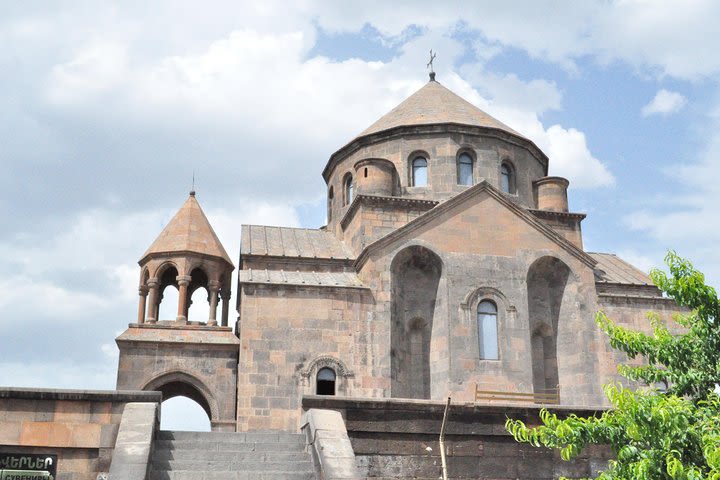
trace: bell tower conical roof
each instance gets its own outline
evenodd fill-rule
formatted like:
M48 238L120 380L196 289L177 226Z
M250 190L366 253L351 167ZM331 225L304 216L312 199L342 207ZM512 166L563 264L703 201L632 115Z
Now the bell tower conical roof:
M188 198L180 209L165 227L160 234L140 259L141 263L150 256L154 254L162 254L188 252L217 257L233 266L232 262L213 229L198 202L195 196L195 192L191 191Z

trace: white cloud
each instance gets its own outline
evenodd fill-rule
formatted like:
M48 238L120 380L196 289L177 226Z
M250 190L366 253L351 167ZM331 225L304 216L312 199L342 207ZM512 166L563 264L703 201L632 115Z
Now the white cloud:
M662 255L658 257L652 255L648 255L647 252L642 253L632 250L622 250L617 252L617 256L623 260L629 263L644 273L648 273L653 268L660 268L663 266L662 261Z
M676 250L680 255L687 257L701 267L711 284L720 285L720 250L716 249L720 241L720 212L716 207L720 202L720 183L716 181L720 176L720 106L716 101L707 117L703 119L705 127L705 146L697 155L697 160L689 164L679 164L671 166L663 171L670 185L657 199L641 209L637 209L624 216L624 223L634 230L646 233L648 240L648 245L653 246L661 253L670 249Z
M645 117L655 114L669 115L677 112L683 108L687 102L687 99L681 94L663 89L660 89L651 101L642 108L641 113Z
M86 292L74 290L38 279L33 279L23 275L3 279L0 283L0 307L5 313L0 320L0 323L13 322L18 318L33 318L38 317L53 321L60 319L67 321L75 321L80 316L85 316L90 312L96 315L109 309L108 299L94 292Z
M215 41L203 52L162 58L140 65L126 65L126 57L116 49L107 49L120 60L114 62L96 54L80 53L77 58L55 68L52 74L50 98L66 108L93 108L108 97L118 104L106 104L100 108L115 110L117 115L128 115L138 121L210 123L230 134L230 124L246 134L252 132L255 139L269 137L267 142L274 142L278 135L299 139L300 144L316 144L307 149L332 151L341 145L338 139L348 140L423 84L417 77L408 75L409 63L418 64L431 42L444 47L446 66L439 73L439 79L459 94L494 114L506 117L511 127L535 140L541 148L546 148L556 173L569 177L576 187L606 186L612 183L612 176L602 162L592 155L582 132L555 125L546 130L539 119L541 112L561 108L561 94L553 83L541 79L521 80L514 74L500 75L486 73L478 66L461 69L469 78L465 80L448 68L464 51L459 43L437 32L422 35L406 43L402 55L387 63L362 61L357 59L334 62L322 57L305 58L312 43L302 31L271 35L246 29L232 32L227 38ZM266 161L267 165L279 168L281 177L295 178L299 167L277 158ZM109 70L121 78L110 84L103 73ZM483 98L472 86L479 87L490 99ZM337 105L343 105L342 114L338 113ZM271 72L265 75L256 75L252 72Z
M576 188L582 188L613 185L615 181L613 176L605 165L599 160L593 156L588 147L584 133L573 128L567 129L559 125L552 125L538 140L540 146L550 158L550 168L551 174L557 174L568 178Z
M441 2L432 1L399 3L378 1L355 2L352 6L337 2L325 2L315 5L318 21L324 28L357 30L368 22L389 35L396 35L410 24L422 25L432 28L441 28L461 22L482 32L486 42L517 48L528 53L531 57L555 62L573 72L577 71L576 60L591 57L604 64L620 61L655 74L687 79L696 79L720 73L720 58L715 54L714 43L706 40L715 36L716 20L720 14L720 4L711 0L651 2L628 0L612 2L539 2L531 0L507 2L465 2L460 0Z
M15 361L6 357L0 364L0 386L25 387L83 389L114 389L117 363L111 359L107 357L101 362L78 363L65 361L58 357L47 363L34 363Z
M605 187L614 185L615 181L614 177L607 167L590 152L584 133L574 128L566 128L560 125L552 125L548 128L544 127L536 114L512 109L497 108L497 117L535 142L538 147L549 157L549 174L565 177L571 182L572 188L586 188Z
M119 353L116 343L104 343L100 346L102 353L111 359L117 361Z
M92 209L79 214L60 231L48 235L47 230L34 235L26 234L23 242L0 243L0 269L10 272L0 282L0 307L5 312L0 322L9 322L16 318L34 318L44 323L84 321L102 316L119 316L128 320L132 320L132 307L138 297L137 291L139 268L135 262L149 246L176 211L166 212L155 210L128 213L99 209ZM221 210L208 210L209 219L235 262L239 256L240 228L241 223L262 223L295 226L299 224L296 213L291 206L239 198L236 212Z

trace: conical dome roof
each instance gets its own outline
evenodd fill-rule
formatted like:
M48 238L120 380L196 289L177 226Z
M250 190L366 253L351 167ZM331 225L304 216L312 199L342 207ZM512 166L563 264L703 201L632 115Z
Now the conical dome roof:
M394 127L450 123L499 129L520 137L521 135L509 127L451 91L435 80L431 80L416 92L357 136L360 137L390 129Z
M191 252L220 258L232 265L230 258L222 245L195 197L195 193L191 192L185 203L170 221L142 257L141 262L149 256L153 254L183 252Z

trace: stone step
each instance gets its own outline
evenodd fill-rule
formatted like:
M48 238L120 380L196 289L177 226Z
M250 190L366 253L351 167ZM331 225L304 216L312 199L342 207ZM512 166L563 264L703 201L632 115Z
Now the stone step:
M282 432L197 432L175 431L159 431L156 438L159 440L170 440L200 442L222 442L243 443L247 442L262 443L305 443L305 437L303 434Z
M156 449L161 450L192 451L199 451L248 452L280 452L295 453L305 451L305 444L300 442L292 443L266 443L244 442L199 442L180 440L156 440L154 444Z
M199 472L219 471L226 472L234 472L238 471L247 472L265 472L270 471L300 473L314 472L314 467L309 457L304 461L291 461L285 462L263 461L236 461L229 459L220 461L202 460L163 460L153 461L153 469L157 471L165 470L175 472L185 470Z
M275 471L268 470L261 472L211 472L199 473L196 471L159 471L151 472L148 478L150 480L315 480L315 476L314 472L297 472Z
M154 461L177 460L196 460L225 461L229 460L240 461L284 462L293 461L291 462L309 461L309 454L303 451L294 452L278 451L270 451L261 448L257 450L233 452L225 451L192 450L162 449L156 449L153 454Z

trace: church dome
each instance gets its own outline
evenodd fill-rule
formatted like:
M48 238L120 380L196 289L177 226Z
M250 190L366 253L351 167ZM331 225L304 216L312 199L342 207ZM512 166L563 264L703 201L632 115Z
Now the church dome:
M547 173L547 157L532 141L455 93L432 78L431 80L331 155L322 173L324 180L329 183L334 170L338 164L359 150L369 145L386 143L402 136L413 135L447 135L453 133L476 135L496 138L513 145L519 146L531 152Z
M517 136L522 136L509 127L451 91L438 82L431 80L416 92L405 100L357 136L361 137L385 131L397 127L442 124L455 124L498 129Z

